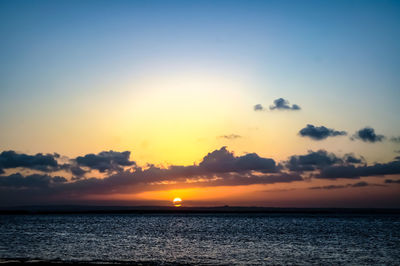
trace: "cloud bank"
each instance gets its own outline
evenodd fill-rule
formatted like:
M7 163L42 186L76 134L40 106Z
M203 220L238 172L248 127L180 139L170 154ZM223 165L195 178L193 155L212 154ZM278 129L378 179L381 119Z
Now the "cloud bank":
M61 164L57 161L58 155L46 155L40 154L30 155L9 151L1 154L3 169L9 169L13 167L17 170L23 168L29 171L43 170L41 174L36 173L24 175L20 172L0 175L0 205L23 199L29 203L41 199L47 202L61 199L65 200L85 198L89 195L136 193L147 191L200 187L227 186L244 186L258 184L271 184L297 182L313 179L325 179L329 180L344 179L355 179L371 176L400 175L400 160L395 160L387 163L367 165L364 158L349 154L341 156L322 150L310 151L306 154L290 156L288 160L280 163L271 158L262 157L255 153L250 153L238 156L224 147L209 153L197 164L187 166L173 165L166 168L150 165L145 168L139 167L130 157L130 152L104 151L96 154L92 153L70 159L69 163ZM103 174L103 177L90 177L92 171ZM387 179L386 184L392 184L397 185L398 181L394 179ZM74 174L73 178L62 176L62 171Z

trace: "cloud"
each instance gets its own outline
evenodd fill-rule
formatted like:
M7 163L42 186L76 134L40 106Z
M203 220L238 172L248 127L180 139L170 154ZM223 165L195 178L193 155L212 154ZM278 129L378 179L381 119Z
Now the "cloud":
M343 131L339 131L332 129L326 128L325 126L315 127L314 125L308 124L307 125L307 126L299 131L299 135L303 137L310 137L311 139L318 140L322 140L331 137L347 135L347 132Z
M229 139L227 140L232 140L240 138L242 138L242 136L240 135L235 134L232 134L228 135L224 135L218 136L218 138Z
M365 166L343 165L335 166L331 166L321 169L320 173L314 176L317 178L326 179L348 178L353 179L357 179L361 177L374 176L380 176L389 175L400 174L400 160L390 162L381 164L379 163L369 166L363 165Z
M344 185L330 185L326 186L320 186L310 187L309 189L313 190L326 189L328 190L333 189L337 189L346 188L346 186Z
M34 174L25 177L18 173L7 176L0 176L0 187L26 188L46 188L53 184L58 184L62 183L67 182L66 178L58 176L54 177L47 175Z
M275 162L273 159L259 157L256 153L250 153L242 156L236 157L233 153L228 151L225 146L208 154L207 154L200 163L198 167L207 171L216 173L225 172L236 172L254 170L260 171L264 173L269 172L276 172L277 170Z
M72 165L67 165L70 167L67 167L75 177L76 178L81 178L84 174L88 172L88 171L83 170L81 167Z
M364 181L363 181L356 183L352 184L340 185L334 185L322 186L310 187L309 189L315 190L320 189L324 189L328 190L333 189L339 189L353 187L359 187L376 186L384 186L386 185L378 184L371 184Z
M385 183L390 184L400 184L400 180L397 180L387 179L386 178Z
M359 130L355 133L351 139L353 140L355 139L359 139L365 142L375 143L376 142L380 142L385 139L385 136L376 134L374 129L369 127L365 127L365 128Z
M75 160L70 160L70 163L61 164L57 161L61 157L57 153L51 154L46 154L38 153L35 155L31 155L20 153L11 150L9 151L3 151L0 155L0 175L5 173L4 169L23 168L49 173L52 172L63 170L71 172L74 176L78 177L82 177L86 173L90 171L82 169ZM116 158L119 157L115 155L116 159L111 162L124 163L124 157L122 157L127 155L122 153L124 155L120 158ZM89 159L91 155L86 155L83 157L77 157L82 158Z
M89 195L95 194L124 193L136 193L145 191L195 187L226 186L233 186L259 184L285 183L303 180L299 173L292 173L282 172L273 159L261 157L254 153L237 156L223 147L207 154L198 165L181 166L173 165L167 168L162 168L151 165L145 169L136 166L132 168L126 167L123 171L112 172L106 171L107 176L103 178L74 178L68 181L63 177L52 177L47 175L25 176L18 174L2 177L0 184L0 203L16 199L23 199L28 201L41 199L50 200L62 199L68 201L73 197L74 199L85 198ZM133 165L132 161L118 162L118 166L122 164ZM98 164L96 160L91 160L90 166L97 167Z
M338 157L334 153L329 153L324 150L320 150L315 152L310 150L309 153L305 155L292 155L286 163L286 167L291 171L301 172L306 171L313 171L317 169L321 169L321 168L339 163L343 163L343 159Z
M129 160L130 155L129 151L120 152L116 152L111 150L112 151L104 151L97 154L88 154L84 156L79 156L74 160L78 166L83 166L98 170L102 173L108 171L122 171L124 166L132 166L136 164L134 161Z
M344 157L345 162L349 164L358 164L365 163L365 159L363 157L357 158L352 154L346 154Z
M234 172L230 172L228 173L218 174L218 178L202 179L196 182L196 186L242 186L258 184L267 184L284 183L288 183L298 181L303 181L302 177L296 173L284 173L262 174L253 174L249 172L244 172L240 173Z
M58 170L59 166L56 159L60 156L57 154L45 154L39 153L35 155L30 155L18 153L10 150L11 151L3 151L0 155L0 173L4 173L3 169L20 167L47 172Z
M300 110L301 108L297 104L293 104L291 107L288 101L282 98L277 98L279 99L274 100L273 105L272 105L268 108L271 110L291 110L295 111L296 110Z
M324 150L320 150L316 151L309 151L308 154L302 155L296 155L290 156L288 160L284 162L284 166L289 170L295 172L307 172L320 171L327 168L335 166L335 167L344 166L342 167L353 165L361 165L366 163L363 157L358 158L353 154L349 153L342 156L338 156L333 153L330 153Z
M320 150L316 152L310 150L308 154L302 155L293 155L283 164L287 169L293 172L311 172L312 177L320 179L335 179L342 178L357 179L361 177L391 175L400 173L400 156L396 157L395 160L387 163L378 163L368 166L363 156L359 158L352 154L346 154L341 157L323 150Z
M255 111L263 111L264 109L264 107L260 104L256 104L256 106L255 104L253 108L254 110Z
M395 143L400 143L400 136L398 137L393 137L389 140Z
M71 201L71 199L87 199L90 195L113 194L133 194L145 191L152 191L201 187L226 186L244 186L258 184L268 184L296 182L305 180L304 175L307 175L307 179L312 178L333 180L339 178L355 179L365 176L400 174L400 160L387 163L367 166L364 159L351 154L339 156L324 150L310 151L306 154L290 156L288 161L278 164L273 159L262 157L255 153L236 155L224 146L205 155L199 163L187 166L173 165L166 168L149 165L145 168L137 166L134 161L129 160L130 152L103 151L97 154L89 154L72 159L70 164L58 165L58 169L69 171L75 175L71 178L47 174L24 174L18 173L0 177L0 204L17 201L31 204L38 201L49 202L55 200ZM103 171L104 177L87 177L92 169ZM359 182L351 186L366 186Z
M370 185L372 185L366 182L362 181L354 184L349 185L352 187L365 187Z

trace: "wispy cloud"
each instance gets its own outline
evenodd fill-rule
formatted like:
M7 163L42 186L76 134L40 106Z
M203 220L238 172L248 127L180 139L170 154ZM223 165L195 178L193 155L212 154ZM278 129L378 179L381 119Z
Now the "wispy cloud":
M389 138L391 139L389 140L395 143L400 143L400 136L396 137Z
M400 184L400 179L398 180L387 179L386 178L385 183L390 184Z
M322 186L310 187L309 189L313 190L324 189L328 190L335 189L352 188L364 187L371 186L379 186L383 187L386 185L378 184L371 184L364 181L363 181L356 183L352 184L340 185L334 185Z
M222 135L217 137L217 138L224 139L233 140L237 139L242 138L242 136L237 134L231 134L227 135Z
M264 109L264 107L260 104L256 104L256 106L255 104L253 108L254 110L255 111L263 111Z

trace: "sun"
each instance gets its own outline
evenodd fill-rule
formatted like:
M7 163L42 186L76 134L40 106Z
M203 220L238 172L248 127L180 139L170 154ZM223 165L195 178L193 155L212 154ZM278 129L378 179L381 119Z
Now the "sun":
M182 199L178 197L177 197L173 199L173 205L176 207L180 207L182 204Z

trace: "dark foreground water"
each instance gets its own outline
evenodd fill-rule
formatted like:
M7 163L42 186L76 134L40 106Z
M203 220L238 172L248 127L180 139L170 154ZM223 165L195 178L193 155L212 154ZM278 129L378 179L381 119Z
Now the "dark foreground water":
M365 265L377 264L396 265L400 264L400 216L396 215L287 215L236 215L232 214L154 215L89 215L0 215L0 257L4 261L12 258L90 262L153 262L157 263L220 264L230 265L245 264L253 265L260 264L328 264L332 265L342 264Z

